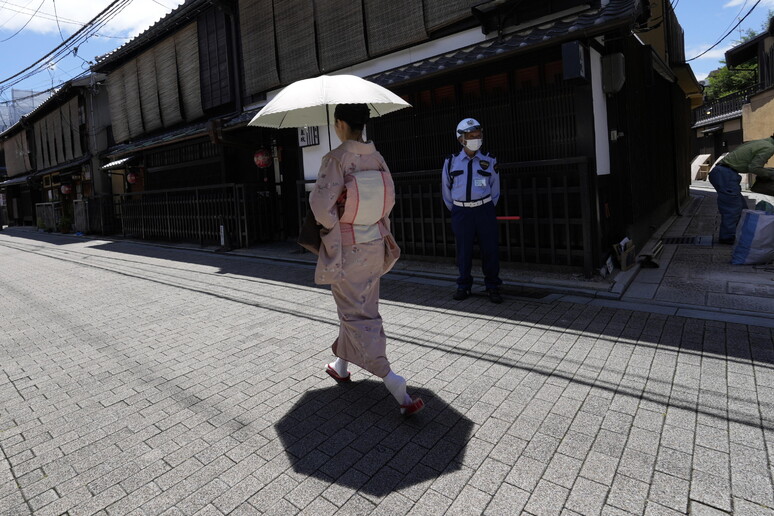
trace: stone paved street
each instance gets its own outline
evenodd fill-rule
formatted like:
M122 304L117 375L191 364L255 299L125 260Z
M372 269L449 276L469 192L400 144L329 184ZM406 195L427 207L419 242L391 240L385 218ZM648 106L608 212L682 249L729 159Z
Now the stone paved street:
M336 309L328 289L313 285L310 265L158 247L129 242L85 241L52 234L0 234L0 515L28 515L408 514L655 515L774 514L772 454L774 449L774 329L616 307L548 298L509 297L499 306L478 295L460 303L451 300L451 283L393 275L383 281L381 307L393 367L428 404L424 412L405 420L380 381L353 366L353 384L338 386L323 372L337 328Z

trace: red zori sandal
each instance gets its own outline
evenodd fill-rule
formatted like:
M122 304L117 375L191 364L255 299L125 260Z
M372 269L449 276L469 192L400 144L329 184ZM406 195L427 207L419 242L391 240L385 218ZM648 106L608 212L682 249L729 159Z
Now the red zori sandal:
M346 376L340 376L336 371L336 370L329 365L327 365L326 370L327 374L331 376L336 382L341 383L351 382L351 374L348 372Z
M422 399L418 397L412 397L412 402L409 404L399 406L401 407L401 413L405 416L409 416L414 414L420 411L424 408L424 403Z

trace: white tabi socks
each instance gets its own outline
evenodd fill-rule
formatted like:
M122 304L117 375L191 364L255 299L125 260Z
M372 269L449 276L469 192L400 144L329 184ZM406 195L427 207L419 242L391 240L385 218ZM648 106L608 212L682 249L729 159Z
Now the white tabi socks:
M338 358L333 362L327 365L333 368L338 375L343 378L347 376L348 372L348 361Z
M412 403L410 396L406 393L406 380L402 377L396 374L391 370L383 379L385 386L398 402L401 405L408 405ZM401 409L402 414L405 409Z

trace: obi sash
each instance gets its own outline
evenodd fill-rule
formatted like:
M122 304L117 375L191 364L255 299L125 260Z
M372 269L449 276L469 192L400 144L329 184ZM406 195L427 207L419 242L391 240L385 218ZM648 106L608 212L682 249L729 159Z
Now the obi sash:
M385 236L386 228L382 229L379 223L384 217L388 215L394 205L394 184L388 171L367 170L355 172L345 175L346 200L340 218L343 234L347 231L351 225L354 243L363 243L376 240Z

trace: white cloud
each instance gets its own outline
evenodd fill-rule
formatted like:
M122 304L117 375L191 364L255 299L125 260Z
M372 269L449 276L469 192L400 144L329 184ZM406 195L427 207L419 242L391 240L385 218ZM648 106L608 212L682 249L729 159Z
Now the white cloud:
M725 8L737 7L744 4L746 0L730 0L722 6ZM770 6L768 7L774 7L774 0L762 0L758 7L759 8ZM748 0L747 3L747 7L752 7L753 3Z
M15 32L23 27L27 31L43 34L58 33L60 27L65 37L69 36L111 4L113 0L45 0L38 11L38 0L9 0L4 2L0 11L0 30ZM105 35L133 37L141 32L160 19L185 0L134 0L98 31Z
M708 61L706 60L719 61L725 59L725 52L735 45L724 45L726 46L716 47L695 60L696 61ZM712 45L708 44L704 44L697 47L686 49L685 53L688 60L700 54L708 49Z

